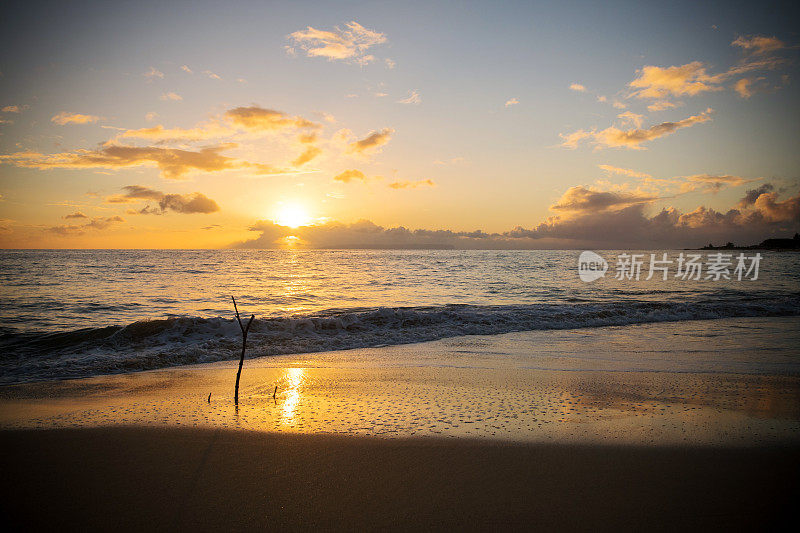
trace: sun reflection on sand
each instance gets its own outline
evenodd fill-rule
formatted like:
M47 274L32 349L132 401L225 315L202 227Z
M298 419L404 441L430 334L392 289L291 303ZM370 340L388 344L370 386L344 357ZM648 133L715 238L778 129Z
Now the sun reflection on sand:
M288 368L282 380L282 386L285 397L282 408L281 415L281 420L283 424L292 425L295 423L295 417L296 409L300 399L300 387L306 370L302 368Z

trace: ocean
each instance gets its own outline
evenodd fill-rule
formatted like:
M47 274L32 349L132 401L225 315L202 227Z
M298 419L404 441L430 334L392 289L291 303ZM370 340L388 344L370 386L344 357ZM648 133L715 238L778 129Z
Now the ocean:
M742 317L800 316L800 254L762 251L757 275L736 270L738 251L597 251L609 263L605 276L590 282L580 280L577 251L329 250L0 250L0 384L83 377L235 359L242 341L230 297L235 296L243 317L256 316L248 341L248 357L413 343L463 335L485 335L531 330L554 330ZM699 253L705 268L697 280L677 276L679 254ZM615 276L623 254L643 254L640 279ZM650 253L661 259L667 253L667 281L658 269L648 281ZM718 281L708 268L716 253L731 254ZM745 251L748 268L756 251Z

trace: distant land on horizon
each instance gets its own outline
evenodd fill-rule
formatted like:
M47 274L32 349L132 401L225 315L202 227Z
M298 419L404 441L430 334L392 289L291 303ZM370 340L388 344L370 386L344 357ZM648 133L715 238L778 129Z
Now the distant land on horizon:
M737 246L733 243L729 242L721 246L714 246L712 243L699 249L704 250L721 250L762 249L779 251L786 250L800 250L800 234L796 233L793 238L773 238L764 240L759 245L741 246Z

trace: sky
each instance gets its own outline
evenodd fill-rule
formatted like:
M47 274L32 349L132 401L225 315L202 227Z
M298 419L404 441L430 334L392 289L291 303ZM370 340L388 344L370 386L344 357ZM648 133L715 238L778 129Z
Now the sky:
M713 243L754 244L768 237L789 237L800 228L800 132L797 11L790 3L520 2L374 2L14 2L4 5L0 25L0 248L304 248L368 247L541 248L690 247Z

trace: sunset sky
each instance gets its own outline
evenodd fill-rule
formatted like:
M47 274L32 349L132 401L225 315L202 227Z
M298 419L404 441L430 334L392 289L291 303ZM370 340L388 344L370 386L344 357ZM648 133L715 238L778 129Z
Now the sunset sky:
M450 246L468 248L545 248L694 246L730 240L749 245L770 236L790 236L800 228L800 107L797 18L787 4L721 3L697 7L694 3L466 2L109 2L13 2L0 19L0 248L202 248L225 247Z

